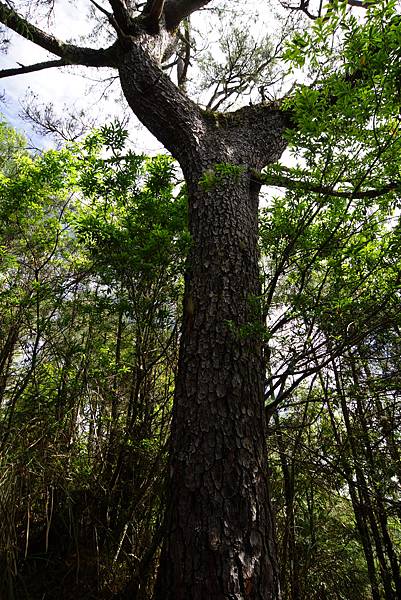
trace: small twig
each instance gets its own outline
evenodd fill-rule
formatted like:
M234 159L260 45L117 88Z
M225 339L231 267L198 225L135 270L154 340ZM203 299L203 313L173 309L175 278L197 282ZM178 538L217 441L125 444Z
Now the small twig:
M101 12L107 17L109 22L113 15L110 13L104 8L100 5L94 0L90 0L91 3Z

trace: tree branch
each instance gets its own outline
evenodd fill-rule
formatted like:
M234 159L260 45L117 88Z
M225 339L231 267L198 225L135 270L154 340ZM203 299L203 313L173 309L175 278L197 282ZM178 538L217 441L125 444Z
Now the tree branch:
M359 0L348 0L347 4L354 7L367 9L368 8L372 6L372 2Z
M263 174L254 170L251 172L253 179L263 185L275 186L284 188L290 190L299 190L305 192L311 192L323 195L343 198L366 199L373 199L395 191L401 191L401 182L391 182L381 188L359 191L355 191L351 189L349 191L341 190L336 190L330 187L318 185L312 183L295 180L283 175L273 174Z
M148 129L173 155L182 164L187 162L193 148L202 143L207 131L207 124L200 108L178 88L149 55L140 43L133 43L131 49L122 55L119 68L121 86L127 101L134 113Z
M109 3L113 11L114 18L117 25L125 35L130 33L132 21L129 11L126 4L124 0L109 0Z
M312 20L315 20L322 17L322 9L326 8L326 14L324 18L326 19L331 11L333 10L332 4L332 0L329 0L329 3L324 7L322 0L320 0L319 6L316 14L311 13L309 9L310 0L300 0L299 5L293 5L283 1L284 0L280 0L280 4L286 9L293 11L303 12L306 16ZM348 6L366 9L373 5L371 0L347 0Z
M106 49L95 49L79 47L72 44L65 43L52 36L35 26L19 15L5 3L0 2L0 22L26 39L36 44L49 52L58 56L64 60L66 64L76 64L88 66L101 67L107 66L112 67L116 67L115 53L116 49L115 44Z
M162 16L165 4L165 0L147 0L147 1L142 14L144 19L146 20L146 31L149 33L159 33L160 27L160 20Z
M295 6L282 1L280 3L285 9L293 11L298 11L302 12L312 20L315 20L321 16L322 1L317 14L316 15L312 14L309 10L309 1L301 0L299 5Z
M149 11L148 16L151 22L156 23L158 23L160 19L163 12L165 1L166 0L153 0L150 6L150 10Z
M94 0L89 0L100 12L106 16L109 21L110 21L113 16L112 13L110 13Z
M42 62L31 65L18 67L19 68L13 68L0 70L0 79L16 75L25 74L46 69L50 68L66 66L68 64L64 59L55 60Z
M212 0L166 0L164 8L164 12L165 16L167 29L171 31L177 27L182 20L201 8L207 5Z
M96 0L89 0L100 12L106 16L109 22L114 29L117 33L117 34L120 39L125 41L128 34L129 34L130 20L128 13L127 12L126 18L119 17L119 20L116 19L115 14L109 12L96 2ZM123 21L123 28L120 24L121 23L118 21Z
M189 19L184 19L184 34L179 36L183 43L184 53L184 57L180 54L177 60L182 61L181 66L178 61L177 70L177 80L179 88L185 91L185 86L187 78L187 74L190 63L191 55L190 27Z

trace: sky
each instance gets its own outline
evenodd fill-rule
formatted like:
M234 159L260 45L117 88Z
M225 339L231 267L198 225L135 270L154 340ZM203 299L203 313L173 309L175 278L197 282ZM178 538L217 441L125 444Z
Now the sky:
M74 67L67 67L59 69L49 69L33 73L0 79L0 93L4 93L5 100L0 105L0 111L11 125L27 135L34 146L45 149L54 146L54 140L47 136L38 135L27 122L21 119L22 107L34 94L42 104L52 103L56 113L61 116L66 112L83 111L100 125L117 117L123 120L129 109L125 110L116 100L120 90L118 82L113 87L112 93L108 99L103 98L104 86L96 82L101 74L100 70ZM43 29L50 32L63 41L67 41L69 37L68 32L73 32L75 39L88 33L88 22L81 17L89 9L89 3L85 0L80 0L79 19L77 17L77 9L67 2L57 3L57 10L50 24L46 19L38 25ZM11 45L7 54L0 54L0 69L19 67L18 63L25 65L56 58L31 42L26 40L17 34L11 33ZM132 117L129 124L130 138L137 152L152 153L160 150L160 144Z
M31 92L40 95L44 102L52 102L61 106L65 102L71 105L79 98L83 91L83 81L72 75L63 76L57 69L51 69L40 72L6 78L0 81L0 89L5 95L5 101L0 108L1 111L14 127L26 129L27 125L22 123L18 115L22 107L23 99ZM0 55L0 68L14 68L20 63L26 65L46 60L50 57L49 53L14 33L10 33L11 45L7 54ZM60 13L58 21L54 22L52 29L54 33L60 35L60 23L63 21L72 28L73 18L72 7L66 4ZM78 34L83 34L82 27Z

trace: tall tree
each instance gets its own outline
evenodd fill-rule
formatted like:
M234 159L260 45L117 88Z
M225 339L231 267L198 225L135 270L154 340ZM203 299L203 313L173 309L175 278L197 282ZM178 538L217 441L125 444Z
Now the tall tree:
M338 73L318 61L319 52L323 57L340 19L321 18L314 29L319 44L315 53L312 39L296 39L288 55L301 64L306 50L311 54L313 67L319 71L320 81L313 89L301 88L289 110L280 103L249 105L231 113L204 112L160 69L160 62L175 44L178 28L191 14L207 6L211 0L148 0L138 15L135 5L119 0L109 0L109 11L92 0L95 7L106 16L115 33L115 41L106 49L83 48L59 40L30 23L6 3L0 2L0 22L59 58L47 62L2 71L2 77L70 64L117 69L125 98L134 113L179 162L185 177L188 199L189 225L192 241L187 270L178 375L176 381L170 451L169 501L166 516L166 526L155 598L162 600L220 600L224 598L279 599L280 592L265 460L264 365L262 351L259 266L258 261L258 198L261 184L310 185L312 189L345 197L364 194L367 198L394 190L396 173L388 168L384 177L378 173L390 144L383 139L394 140L388 126L375 128L368 140L374 148L370 156L359 129L379 114L376 84L389 53L396 52L393 43L398 39L399 25L394 24L391 44L380 44L380 36L365 31L359 37L365 51L363 62L355 68L357 23L346 21L348 49ZM344 177L343 164L334 158L327 166L329 184L325 188L310 165L309 181L301 175L294 184L281 174L258 175L265 166L277 162L288 143L286 128L301 132L298 142L306 146L309 136L316 144L331 143L322 134L322 115L337 132L343 125L342 150L349 153L350 136L364 156L363 165ZM396 72L386 82L385 99L397 93ZM370 172L379 191L366 189L366 172ZM372 61L373 76L365 76L365 65ZM395 13L389 9L387 17L388 26ZM387 118L395 106L391 104L383 118Z

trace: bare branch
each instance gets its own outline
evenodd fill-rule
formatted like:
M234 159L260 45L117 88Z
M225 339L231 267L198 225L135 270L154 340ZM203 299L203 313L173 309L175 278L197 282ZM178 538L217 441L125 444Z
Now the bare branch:
M114 14L109 12L100 5L94 0L89 0L100 12L106 16L109 22L115 30L117 34L120 39L125 41L129 30L129 15L127 14L125 19L123 19L125 29L121 27L120 23L117 20Z
M348 349L362 342L372 333L388 322L386 318L383 321L375 322L366 330L355 334L354 336L341 342L331 353L322 352L320 356L321 360L316 359L314 366L300 370L295 372L291 363L284 373L270 376L266 382L265 400L267 401L271 398L273 393L278 389L274 399L265 406L267 413L278 406L294 392L299 385L310 376L320 372L332 362L333 358L339 357ZM294 378L287 389L284 387L289 377ZM322 351L325 344L324 341L321 346Z
M323 0L320 0L318 8L316 14L312 13L309 8L310 0L300 0L300 4L296 5L291 4L283 0L280 0L280 4L286 9L292 11L296 11L304 13L306 16L312 20L315 20L322 17L322 12L324 7L326 9L326 13L323 19L327 19L330 13L333 9L332 4L332 0L330 0L326 6L323 6ZM366 9L372 6L372 0L347 0L347 4L348 6Z
M63 59L58 59L60 60L47 61L34 64L33 65L23 66L16 68L12 68L8 69L0 70L0 79L12 76L21 74L25 74L50 68L66 66L66 65L70 64Z
M113 45L106 49L95 49L79 47L72 44L65 43L35 26L19 15L5 3L0 2L0 22L26 39L36 44L49 52L58 56L64 60L66 64L78 64L88 66L101 67L105 66L112 67L116 66L115 53L115 46Z
M179 55L178 60L181 59L182 63L181 65L181 69L179 69L179 63L177 66L177 79L179 88L185 91L185 87L189 65L190 65L191 53L190 26L189 19L184 19L184 34L179 36L183 43L184 56Z
M366 1L366 2L359 0L348 0L347 4L350 6L356 7L359 8L364 8L366 9L372 6L372 2Z
M113 15L110 13L94 0L90 0L91 3L101 12L107 17L109 21L110 21Z
M322 6L323 2L320 2L319 10L316 15L311 13L309 10L309 0L301 0L299 5L292 5L286 2L280 0L280 4L286 9L292 11L296 11L303 12L306 16L312 20L316 20L317 18L321 17Z
M147 0L142 15L145 20L146 24L146 30L150 33L158 33L160 28L160 21L164 10L165 0Z
M292 179L286 176L277 174L263 174L256 171L252 171L252 175L255 180L264 185L280 187L290 190L300 190L306 192L311 192L328 196L345 198L362 199L373 199L395 191L401 191L401 182L391 182L379 189L374 189L358 191L350 189L349 191L343 190L336 190L332 188Z
M158 23L160 19L163 12L165 1L166 0L153 0L151 3L149 12L148 13L149 20L153 23Z
M50 135L56 140L58 145L67 141L74 141L80 138L84 134L95 126L95 118L90 116L87 111L78 110L73 106L64 106L61 114L57 114L54 108L53 104L49 103L45 105L39 104L35 95L31 93L22 101L22 108L19 115L23 120L29 122L35 132L42 136Z
M166 26L168 30L172 30L176 28L184 18L188 17L194 12L210 3L211 0L166 0L164 8L164 12L166 21Z
M113 11L114 18L116 23L123 33L129 34L132 22L130 14L126 4L124 0L109 0L109 3Z

